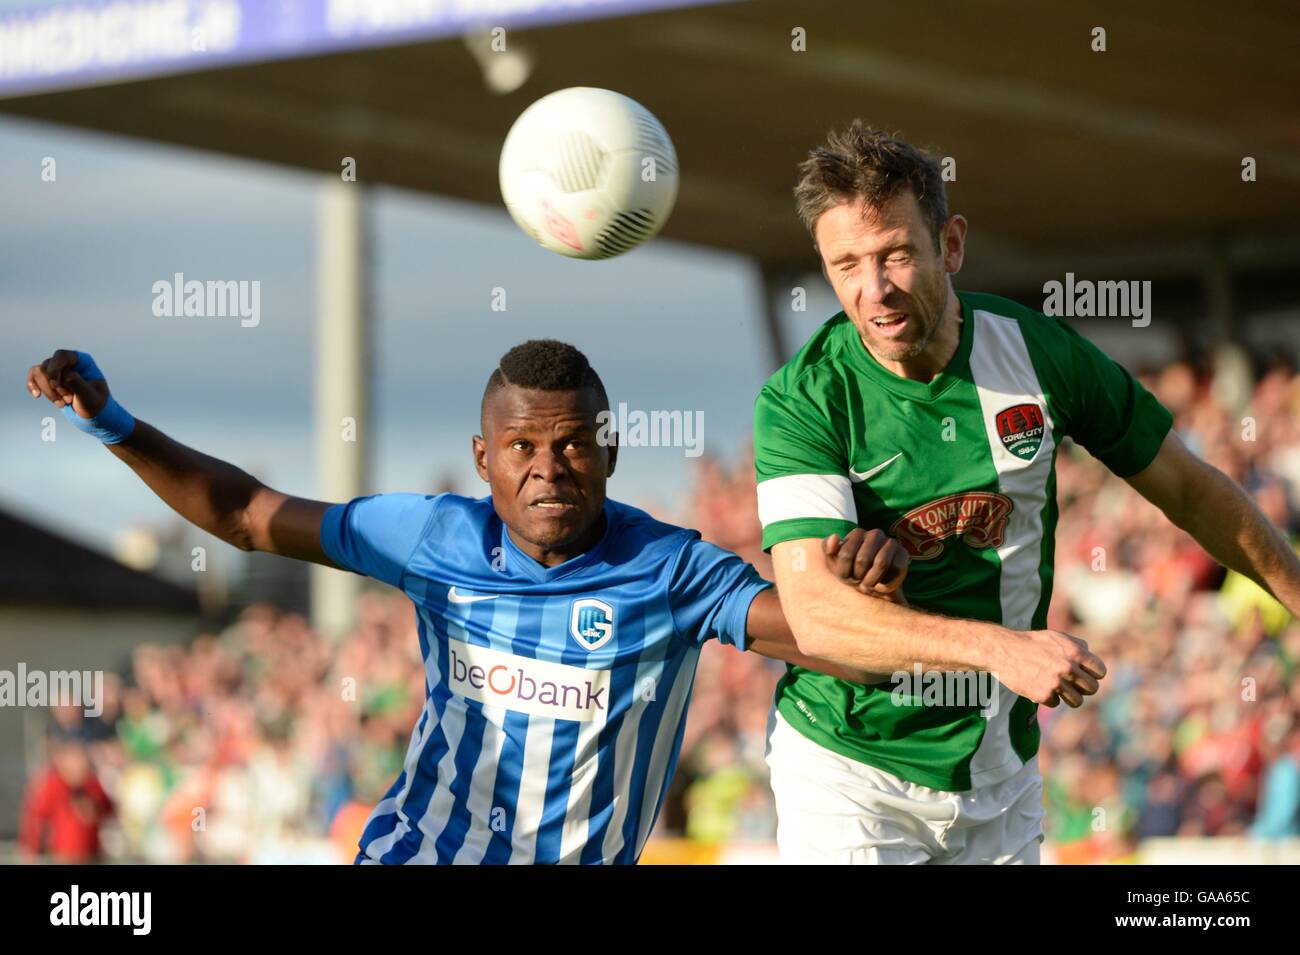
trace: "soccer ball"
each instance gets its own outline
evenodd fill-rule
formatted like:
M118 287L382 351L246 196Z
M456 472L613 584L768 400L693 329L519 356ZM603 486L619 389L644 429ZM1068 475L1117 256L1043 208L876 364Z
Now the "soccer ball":
M659 119L637 102L611 90L576 86L552 93L531 104L512 125L502 148L499 173L502 197L516 223L545 248L567 256L585 259L607 258L627 252L659 232L673 208L678 188L678 164L673 144Z

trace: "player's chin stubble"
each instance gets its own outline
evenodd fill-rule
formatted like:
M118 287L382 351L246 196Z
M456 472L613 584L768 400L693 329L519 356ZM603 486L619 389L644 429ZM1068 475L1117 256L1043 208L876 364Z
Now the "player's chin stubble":
M912 341L898 341L889 339L877 340L871 334L869 321L858 325L859 335L875 355L889 361L907 361L922 355L930 345L940 326L948 304L945 276L937 276L929 290L913 292L909 309L900 309L916 320L921 329L919 336Z
M933 336L932 329L920 339L912 342L901 342L890 340L879 342L871 342L871 350L880 357L890 361L905 361L914 358L923 353Z
M910 341L877 338L872 332L870 321L858 325L859 336L871 352L879 358L890 361L905 361L915 358L923 353L930 344L938 328L939 318L922 303L916 302L913 310L907 314L917 322L921 329L919 337Z
M590 531L593 521L583 516L574 514L568 520L558 521L542 518L530 520L524 525L526 529L526 539L535 546L551 549L569 546L577 542Z

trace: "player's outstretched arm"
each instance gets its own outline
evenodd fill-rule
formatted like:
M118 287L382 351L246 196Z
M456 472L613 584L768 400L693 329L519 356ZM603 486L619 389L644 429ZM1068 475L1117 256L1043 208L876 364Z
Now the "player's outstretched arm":
M910 672L917 663L925 670L982 671L993 673L1006 687L1036 702L1052 706L1063 700L1071 706L1080 706L1084 697L1097 692L1099 679L1105 676L1105 666L1081 640L1056 631L1014 631L990 622L950 618L920 611L896 602L877 599L847 587L820 554L826 543L816 537L775 544L772 553L779 599L800 653L875 674Z
M1294 616L1300 617L1300 560L1281 531L1272 525L1245 490L1225 474L1193 454L1172 430L1165 438L1154 460L1144 470L1126 479L1146 499L1161 509L1172 522L1190 534L1218 562L1254 580L1286 606Z
M887 680L889 675L872 673L859 668L838 665L831 660L812 656L800 651L783 611L780 600L775 590L767 589L758 594L750 604L746 625L748 650L766 657L826 674L853 683L866 684Z
M79 429L101 439L113 454L129 466L166 504L192 524L243 550L256 550L337 567L321 549L319 527L329 504L289 496L270 489L237 467L184 446L148 424L133 418L113 398L106 380L88 354L61 349L27 372L27 390L35 397L50 400Z

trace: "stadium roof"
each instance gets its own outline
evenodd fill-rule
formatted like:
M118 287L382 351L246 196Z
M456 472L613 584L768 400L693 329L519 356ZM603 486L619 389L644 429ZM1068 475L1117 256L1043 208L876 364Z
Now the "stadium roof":
M0 604L52 606L71 609L163 611L181 613L198 613L200 608L197 592L128 567L104 555L0 510Z
M1140 262L1148 275L1184 271L1213 252L1254 265L1295 263L1300 244L1300 125L1298 118L1300 5L1286 0L1225 7L1209 0L1103 4L1091 9L996 0L871 5L765 0L704 6L684 0L458 0L101 0L94 2L7 0L27 12L0 12L0 98L0 111L338 174L342 157L355 157L360 179L484 203L499 203L495 162L507 128L525 105L548 91L574 85L611 87L634 97L658 114L674 139L684 173L678 204L665 235L750 255L772 272L814 264L790 198L795 165L829 128L861 116L956 160L952 205L972 219L974 278L1003 284L1042 274L1048 263ZM511 93L495 94L486 83L503 84L484 38L464 39L471 25L507 25L507 48L534 61L526 82ZM1258 182L1242 182L1243 157L1257 162ZM201 53L184 47L196 28L205 38ZM1106 51L1092 50L1095 27L1106 29ZM806 32L806 53L791 49L794 29Z

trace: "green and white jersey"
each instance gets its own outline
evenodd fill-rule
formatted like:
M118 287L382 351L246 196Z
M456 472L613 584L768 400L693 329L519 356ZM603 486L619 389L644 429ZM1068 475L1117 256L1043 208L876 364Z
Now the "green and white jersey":
M880 367L843 311L824 324L793 359L768 380L755 402L755 448L759 510L765 550L785 541L844 533L856 526L884 529L906 547L913 560L904 591L911 605L939 614L999 622L1013 629L1044 629L1052 586L1055 524L1055 454L1067 435L1121 476L1136 474L1153 460L1173 418L1130 374L1058 318L1048 317L997 296L958 292L963 314L960 343L949 365L929 383L904 379ZM893 682L862 687L792 665L777 687L777 707L790 724L823 747L927 787L956 792L1003 781L1037 752L1036 704L997 684L1000 697L986 719L978 705L896 705ZM920 704L921 685L914 696L898 695L900 702Z

